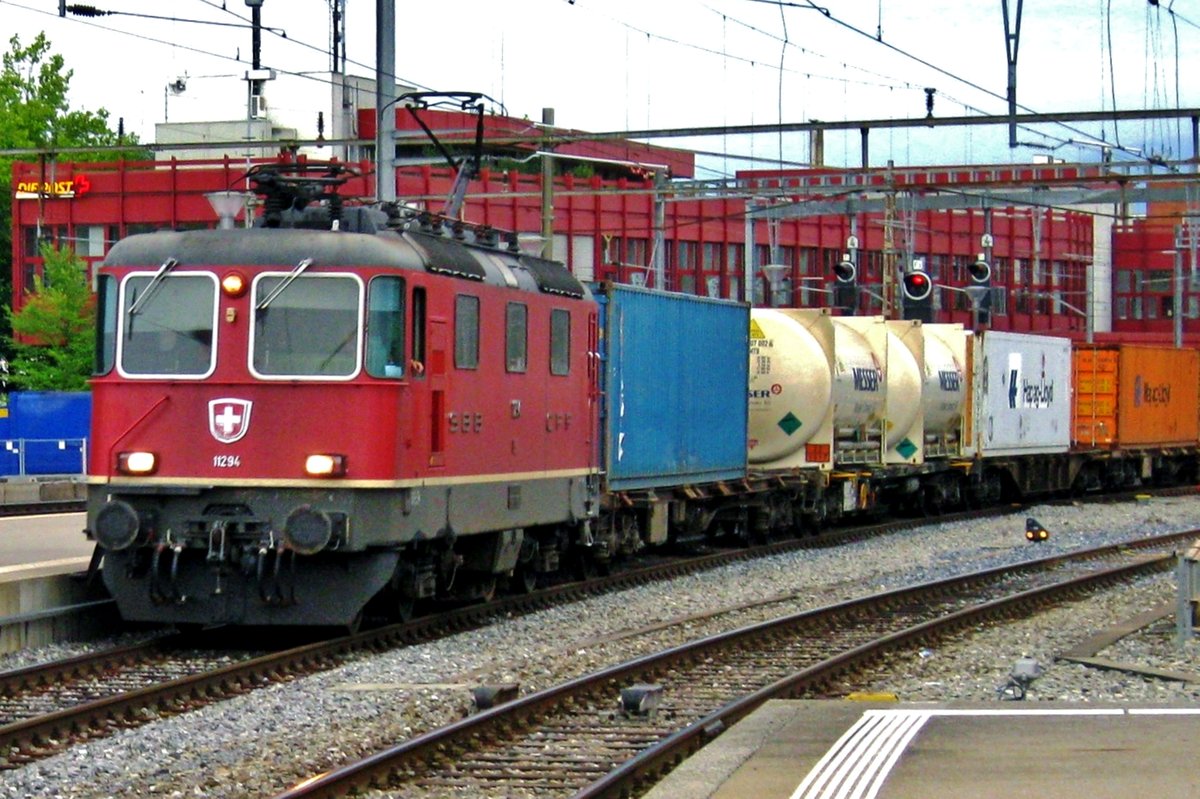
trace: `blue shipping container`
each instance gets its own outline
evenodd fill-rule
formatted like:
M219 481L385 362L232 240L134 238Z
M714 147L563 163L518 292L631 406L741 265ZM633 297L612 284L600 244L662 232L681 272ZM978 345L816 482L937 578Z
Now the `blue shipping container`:
M67 475L82 474L85 469L86 449L90 433L91 397L89 392L25 392L10 392L7 415L0 416L0 475Z
M735 479L745 476L747 457L749 305L741 303L606 284L595 293L601 305L601 347L604 405L602 409L607 482L610 490L627 490Z

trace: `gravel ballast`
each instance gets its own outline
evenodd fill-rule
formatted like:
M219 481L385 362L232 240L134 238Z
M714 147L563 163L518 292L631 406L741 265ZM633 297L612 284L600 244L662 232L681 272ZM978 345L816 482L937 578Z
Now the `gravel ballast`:
M816 607L888 588L936 579L969 569L1001 565L1108 542L1200 527L1200 496L1102 505L1040 506L998 519L935 525L838 547L782 555L595 598L517 618L427 644L363 658L338 669L269 688L97 740L0 776L0 797L224 797L267 796L313 774L466 715L472 685L518 680L523 694L665 646L795 610ZM1028 700L1151 703L1191 701L1200 688L1197 684L1158 680L1054 660L1055 656L1116 622L1175 599L1174 577L1167 574L1044 613L1035 620L994 628L932 648L895 656L881 672L848 689L895 692L902 701L994 701L1018 656L1035 656L1047 671L1029 690ZM1196 643L1177 649L1173 618L1106 648L1102 657L1181 671L1199 670ZM71 654L73 647L56 647L3 658L0 669ZM1025 516L1034 516L1052 533L1047 543L1032 545L1024 540ZM780 597L788 600L731 612L729 607ZM645 631L667 621L688 618L686 622L651 633Z

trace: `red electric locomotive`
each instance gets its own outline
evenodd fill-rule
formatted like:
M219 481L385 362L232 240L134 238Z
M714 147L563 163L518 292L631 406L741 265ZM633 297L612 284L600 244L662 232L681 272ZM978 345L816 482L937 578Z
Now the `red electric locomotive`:
M125 619L187 623L353 625L371 600L394 615L425 597L486 598L503 578L529 585L580 541L587 541L598 511L597 380L597 307L586 288L559 264L519 253L514 237L468 226L438 232L434 218L403 218L365 207L343 207L337 188L348 172L342 165L255 166L250 175L267 209L255 228L155 233L129 237L113 247L99 272L99 371L93 383L94 425L89 467L88 532L104 550L103 576Z

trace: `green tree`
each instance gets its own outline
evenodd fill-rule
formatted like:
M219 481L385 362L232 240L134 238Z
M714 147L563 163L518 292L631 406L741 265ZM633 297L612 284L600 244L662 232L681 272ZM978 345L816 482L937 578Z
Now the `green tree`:
M9 385L13 388L25 390L51 390L74 391L87 390L93 363L95 340L95 300L88 281L86 263L69 248L56 249L48 246L42 249L44 274L34 278L34 288L19 313L5 307L6 316L16 337L10 340L10 349L14 353L10 366Z
M114 160L121 157L136 157L141 152L136 146L136 137L121 138L109 128L107 111L102 108L96 111L71 110L67 97L73 70L67 69L63 56L50 53L50 43L41 32L30 44L24 46L15 34L9 41L10 50L3 54L0 70L0 148L42 150L51 158L56 157L56 148L130 144L130 151L95 153L64 153L64 160L79 161ZM18 158L0 155L0 181L4 187L0 194L0 301L6 308L11 306L12 244L12 165L15 160L36 160L37 156Z

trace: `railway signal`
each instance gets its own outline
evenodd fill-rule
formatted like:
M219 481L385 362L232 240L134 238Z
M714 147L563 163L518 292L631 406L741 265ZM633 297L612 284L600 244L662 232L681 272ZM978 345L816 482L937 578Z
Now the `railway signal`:
M857 310L858 287L857 282L857 268L853 260L853 253L848 252L843 259L834 266L835 283L833 289L833 304L847 314L854 314Z
M933 287L932 279L925 270L923 261L919 259L914 259L905 270L902 279L903 309L903 318L920 320L927 323L933 321L932 295Z
M979 253L977 260L968 265L967 269L970 282L965 288L971 299L973 309L975 316L975 328L986 326L990 321L991 287L992 270L986 253Z
M1025 535L1027 540L1033 543L1042 543L1049 539L1049 531L1037 520L1033 517L1027 517Z

